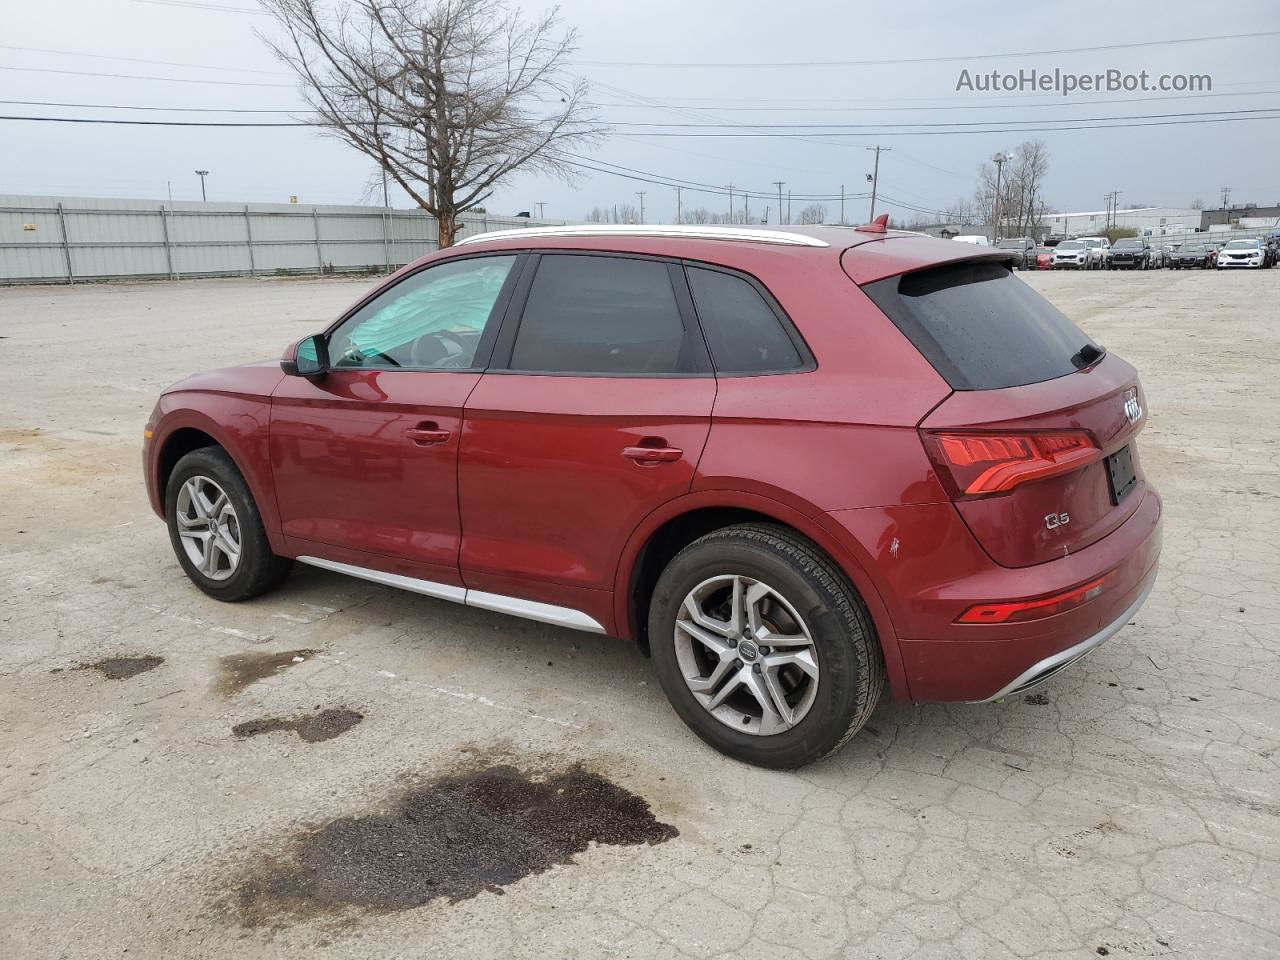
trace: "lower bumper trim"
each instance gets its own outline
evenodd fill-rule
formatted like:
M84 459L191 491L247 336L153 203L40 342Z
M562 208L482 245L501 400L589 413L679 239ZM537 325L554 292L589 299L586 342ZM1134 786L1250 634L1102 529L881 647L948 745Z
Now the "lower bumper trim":
M1138 597L1122 614L1093 635L1078 643L1041 660L1031 666L991 696L970 703L989 703L1024 691L1040 684L1089 654L1120 631L1144 604L1155 584L1156 574L1153 570Z

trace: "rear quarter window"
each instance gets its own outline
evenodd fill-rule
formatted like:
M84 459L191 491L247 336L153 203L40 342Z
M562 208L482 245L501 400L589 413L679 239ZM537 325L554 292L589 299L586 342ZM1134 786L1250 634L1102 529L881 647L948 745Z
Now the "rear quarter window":
M688 266L686 272L697 311L717 372L727 374L750 374L793 371L805 368L805 360L779 316L753 284L743 277L716 270Z
M954 390L997 389L1035 383L1067 375L1101 357L1102 350L1062 313L1001 263L974 261L941 266L875 281L862 288Z

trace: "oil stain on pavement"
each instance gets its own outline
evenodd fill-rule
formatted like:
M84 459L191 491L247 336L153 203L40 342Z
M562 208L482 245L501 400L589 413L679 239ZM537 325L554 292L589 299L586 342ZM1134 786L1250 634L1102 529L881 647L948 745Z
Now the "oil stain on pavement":
M415 908L441 897L455 903L487 891L500 894L505 886L560 864L569 864L592 843L615 845L658 844L679 835L675 827L657 821L645 800L579 765L539 780L511 766L492 766L476 771L448 776L399 796L389 811L336 819L296 838L295 853L287 860L267 863L234 886L239 921L246 926L275 926L285 920L330 916L356 909L380 913Z
M219 662L220 672L217 688L224 696L232 696L254 683L272 676L291 666L305 661L318 651L311 649L297 649L277 653L265 652L247 653L222 657Z
M129 657L115 657L105 658L93 663L81 664L79 669L90 669L98 671L102 676L110 680L125 680L156 668L164 662L164 657L150 655Z
M236 725L231 729L234 736L242 739L276 731L293 731L304 741L309 743L330 740L348 731L363 720L363 714L347 708L343 707L322 710L315 714L289 718L267 718L248 721Z

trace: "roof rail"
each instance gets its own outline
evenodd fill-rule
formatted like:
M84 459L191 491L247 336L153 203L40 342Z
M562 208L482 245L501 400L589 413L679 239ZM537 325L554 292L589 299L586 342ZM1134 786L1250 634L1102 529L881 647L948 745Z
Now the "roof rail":
M740 241L814 247L829 247L827 242L812 236L775 230L728 226L673 225L590 224L586 225L521 228L476 234L457 241L457 246L493 240L530 239L569 237L646 237L685 238Z

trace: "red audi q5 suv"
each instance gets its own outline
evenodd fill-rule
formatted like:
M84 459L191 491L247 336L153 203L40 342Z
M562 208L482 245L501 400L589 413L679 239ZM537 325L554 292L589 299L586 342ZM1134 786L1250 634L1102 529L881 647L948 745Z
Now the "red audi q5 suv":
M177 559L197 587L219 600L244 600L281 584L294 561L459 603L634 641L650 654L672 707L696 734L725 754L770 767L796 767L834 751L860 728L883 693L916 701L1001 699L1043 681L1109 639L1133 616L1153 585L1160 546L1161 499L1143 477L1136 442L1146 407L1134 368L1098 345L1009 270L1006 252L894 232L880 224L790 232L712 227L567 227L484 234L410 264L368 292L324 331L290 347L283 359L196 375L163 393L146 428L145 477L153 509L167 521Z

